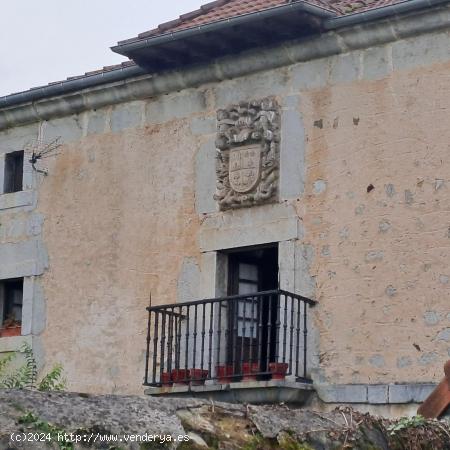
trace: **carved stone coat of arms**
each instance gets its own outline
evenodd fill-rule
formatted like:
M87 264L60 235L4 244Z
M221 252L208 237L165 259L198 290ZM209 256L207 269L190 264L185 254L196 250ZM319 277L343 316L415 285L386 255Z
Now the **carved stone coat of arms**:
M249 206L276 200L278 191L279 155L279 109L276 100L271 98L267 98L260 101L242 102L237 105L233 105L217 112L218 128L216 143L217 151L216 167L217 179L217 191L215 197L221 210Z

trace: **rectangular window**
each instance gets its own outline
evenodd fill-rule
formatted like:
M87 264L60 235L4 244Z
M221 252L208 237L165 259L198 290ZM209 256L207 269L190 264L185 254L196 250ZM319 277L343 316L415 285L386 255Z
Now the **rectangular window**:
M18 279L13 279L0 281L0 318L1 322L0 329L0 337L18 335L20 335L20 332L22 320L23 286L23 278Z
M23 187L23 173L24 155L24 151L16 151L5 155L4 176L4 186L3 193L11 193L15 192L22 191Z

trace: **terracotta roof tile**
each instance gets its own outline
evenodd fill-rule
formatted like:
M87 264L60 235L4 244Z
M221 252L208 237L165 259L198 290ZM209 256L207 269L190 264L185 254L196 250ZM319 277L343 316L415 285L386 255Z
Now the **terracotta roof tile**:
M173 32L214 22L275 7L284 5L299 0L217 0L202 6L197 10L186 13L182 15L177 19L161 24L157 28L141 33L136 38L125 40L118 43L121 44L146 38L169 32ZM403 2L409 0L307 0L307 3L324 8L339 15L343 15Z

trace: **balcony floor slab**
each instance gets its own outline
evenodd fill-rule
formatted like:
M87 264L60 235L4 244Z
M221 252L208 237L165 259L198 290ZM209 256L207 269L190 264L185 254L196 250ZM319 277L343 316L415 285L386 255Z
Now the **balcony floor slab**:
M153 396L182 397L191 397L209 399L215 401L234 403L268 404L279 403L303 404L309 399L310 395L314 392L314 388L312 384L283 380L269 380L267 381L254 381L240 382L225 384L208 384L197 386L190 386L154 387L146 389L145 394Z

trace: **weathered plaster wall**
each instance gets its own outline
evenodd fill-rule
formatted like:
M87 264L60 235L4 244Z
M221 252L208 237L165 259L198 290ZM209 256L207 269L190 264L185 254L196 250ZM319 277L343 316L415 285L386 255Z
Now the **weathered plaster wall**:
M315 249L316 258L312 269L317 275L318 322L320 329L320 359L327 378L357 383L364 382L426 381L442 377L442 366L450 352L450 292L448 259L450 255L449 216L450 196L448 188L450 161L448 157L450 134L448 127L450 96L449 78L450 64L444 63L409 71L395 72L388 77L372 81L362 80L303 93L300 99L305 120L307 139L307 186L304 204L306 239Z
M189 288L178 284L186 270L192 274L198 266L199 252L195 244L199 222L194 210L194 188L193 159L198 143L189 131L189 121L169 119L162 125L153 123L153 102L142 102L87 115L87 127L81 127L79 133L88 135L62 146L60 155L49 164L49 175L43 182L40 194L39 211L46 217L44 235L50 257L50 265L43 281L47 298L48 326L44 337L47 360L60 360L69 376L71 389L107 392L139 392L143 377L147 317L145 311L151 291L155 303L174 303L177 299L177 291ZM129 123L140 125L141 113L148 118L145 125L124 130ZM112 127L106 132L91 135L93 127ZM194 286L188 293L192 299L198 286ZM59 133L61 129L55 125L54 132ZM103 116L101 126L96 120Z
M43 338L46 365L61 361L66 371L70 389L97 392L142 392L146 322L145 310L151 290L154 304L214 295L217 288L215 250L280 240L282 286L321 301L314 314L313 350L314 377L317 382L337 384L439 381L448 354L450 321L448 267L449 236L448 145L450 36L440 32L366 50L308 62L214 84L43 122L43 139L62 136L63 145L57 157L44 160L50 175L38 178L39 194L37 217L45 218L39 238L49 256L48 269L41 278L46 301L46 325ZM275 94L282 106L282 128L280 196L283 204L219 213L212 198L215 188L214 147L216 110L233 102ZM13 134L21 135L21 128L1 135L2 144ZM361 395L367 400L367 387Z

